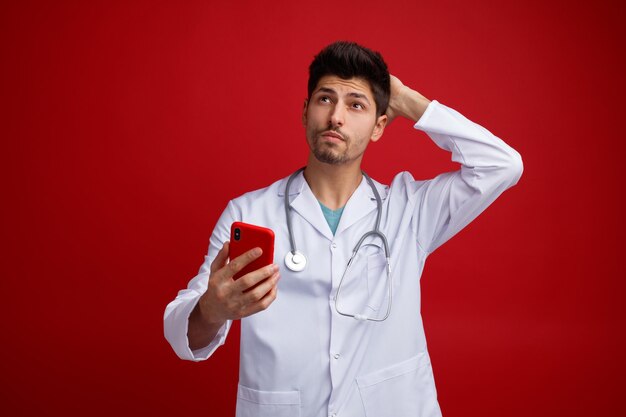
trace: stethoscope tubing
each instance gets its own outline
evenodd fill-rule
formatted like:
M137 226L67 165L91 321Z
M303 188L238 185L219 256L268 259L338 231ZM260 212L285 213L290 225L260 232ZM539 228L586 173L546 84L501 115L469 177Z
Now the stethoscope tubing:
M363 234L355 246L339 283L335 297L335 308L338 314L364 321L366 320L378 322L386 320L390 314L392 302L392 277L390 263L390 252L388 242L386 237L380 230L380 223L382 215L382 200L375 185L371 179L363 170L362 173L373 192L377 203L377 215L374 229ZM368 317L362 314L351 314L343 312L339 309L339 296L345 276L350 268L354 259L365 239L371 236L375 236L380 238L383 243L387 265L386 270L388 283L388 293L389 301L387 305L387 310L383 318L374 318ZM284 194L284 205L291 250L287 254L285 258L286 267L295 272L302 271L305 267L307 261L305 256L297 250L293 233L290 211L289 191L292 181L305 169L304 167L299 169L290 176L287 181Z

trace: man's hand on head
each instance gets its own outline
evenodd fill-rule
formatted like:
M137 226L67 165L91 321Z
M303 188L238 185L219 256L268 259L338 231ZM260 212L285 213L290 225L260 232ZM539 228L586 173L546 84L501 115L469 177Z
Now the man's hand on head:
M390 98L388 107L386 113L388 120L387 125L399 116L404 117L417 122L427 108L430 101L425 97L416 91L403 84L398 78L390 74Z

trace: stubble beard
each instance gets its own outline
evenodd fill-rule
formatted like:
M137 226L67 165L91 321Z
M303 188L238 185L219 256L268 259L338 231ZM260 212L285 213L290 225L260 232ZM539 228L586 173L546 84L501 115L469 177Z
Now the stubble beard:
M322 132L314 132L312 136L313 140L309 142L311 150L316 159L321 162L333 165L343 164L349 160L348 153L350 139L342 133L341 134L344 139L345 148L342 152L339 148L340 145L322 141L320 137ZM323 130L327 131L328 129Z

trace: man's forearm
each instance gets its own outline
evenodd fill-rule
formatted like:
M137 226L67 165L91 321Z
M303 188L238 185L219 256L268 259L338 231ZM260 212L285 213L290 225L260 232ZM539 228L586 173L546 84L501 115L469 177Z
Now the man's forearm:
M190 314L189 319L187 335L190 349L195 350L205 347L213 340L224 323L210 323L206 321L201 312L200 303L198 303Z
M417 92L405 86L406 89L395 99L394 107L400 116L407 118L416 122L419 120L426 110L430 102L430 101Z
M403 84L397 77L391 75L391 81L390 85L391 91L389 104L387 114L390 123L395 117L400 116L417 122L425 112L428 106L431 101L416 91Z

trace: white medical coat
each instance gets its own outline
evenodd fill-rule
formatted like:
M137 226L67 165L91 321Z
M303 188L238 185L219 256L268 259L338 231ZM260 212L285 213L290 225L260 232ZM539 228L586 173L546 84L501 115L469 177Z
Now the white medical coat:
M208 253L199 272L166 308L164 322L165 336L180 358L195 361L207 359L226 339L231 323L227 322L207 347L194 351L190 350L187 337L189 315L207 287L210 265L224 241L228 240L231 222L242 221L272 228L276 236L274 262L281 266L277 300L266 310L241 320L240 371L237 404L237 417L326 417L432 417L441 416L420 311L420 278L427 256L471 221L505 190L517 182L522 172L521 158L517 152L487 130L434 100L414 127L427 133L438 146L452 153L452 159L462 165L459 171L442 174L429 181L416 181L407 171L397 174L389 187L375 182L383 201L381 229L389 240L393 288L393 303L390 315L385 322L360 321L337 314L334 299L338 285L354 246L362 235L373 228L377 213L376 200L364 179L347 202L334 237L315 197L301 174L292 182L289 192L293 230L297 247L309 258L306 270L295 273L286 268L283 260L290 247L284 210L285 178L263 189L248 193L229 202L211 235ZM375 255L360 261L361 281L344 282L341 291L341 311L383 316L387 304L385 267ZM378 249L374 240L365 243L365 252Z

